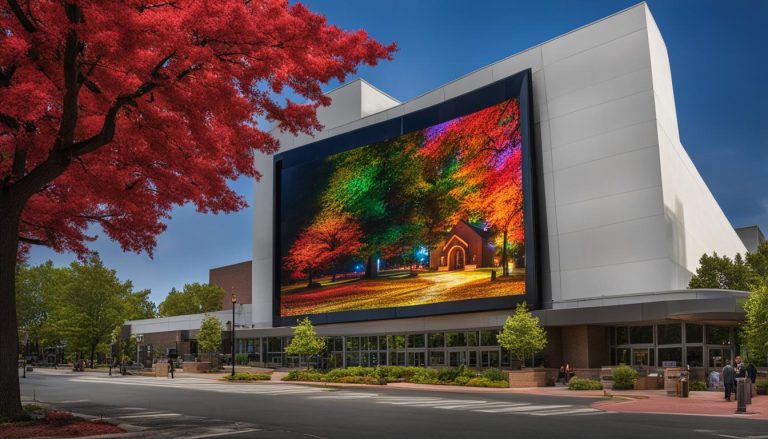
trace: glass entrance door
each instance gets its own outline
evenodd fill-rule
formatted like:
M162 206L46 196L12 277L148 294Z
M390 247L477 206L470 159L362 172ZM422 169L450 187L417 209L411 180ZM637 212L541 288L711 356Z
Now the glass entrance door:
M480 368L496 368L500 367L500 358L498 350L485 350L480 352Z
M645 348L641 349L632 349L632 366L641 366L645 367L649 366L649 349Z
M463 364L466 365L467 363L467 356L466 351L449 351L449 366L453 367L457 367Z

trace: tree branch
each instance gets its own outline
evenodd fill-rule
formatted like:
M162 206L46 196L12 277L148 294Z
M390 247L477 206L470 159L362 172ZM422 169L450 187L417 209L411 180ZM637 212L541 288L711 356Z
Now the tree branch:
M19 236L19 241L25 243L35 245L50 247L53 245L50 241L31 238L20 235Z
M8 0L9 7L13 13L17 18L22 26L27 32L32 33L36 32L37 28L25 14L20 6L16 0Z

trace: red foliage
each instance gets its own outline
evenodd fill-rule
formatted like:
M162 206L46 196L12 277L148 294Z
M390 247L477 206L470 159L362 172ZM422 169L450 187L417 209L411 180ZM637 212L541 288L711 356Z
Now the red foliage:
M284 260L284 264L287 269L294 270L294 278L302 278L307 275L311 281L313 276L336 265L343 257L356 254L363 246L361 240L363 235L357 223L347 214L325 214L318 217L315 222L302 232L291 247L288 255Z
M104 422L91 422L76 418L72 422L62 425L53 425L39 422L35 422L4 424L2 429L0 429L0 439L15 439L41 437L81 437L121 433L125 431L112 424Z
M373 65L380 59L389 59L395 45L384 46L369 38L364 31L348 32L327 24L324 17L313 13L299 3L290 4L285 0L244 1L240 0L151 2L140 0L111 0L62 2L49 0L9 1L0 2L0 209L4 216L23 210L19 231L22 256L30 243L48 245L59 251L86 252L87 226L95 222L125 250L151 252L171 207L192 201L200 212L229 212L245 207L245 201L227 187L227 180L243 175L258 178L253 154L274 152L279 146L262 124L273 121L282 130L308 133L320 127L315 114L316 107L330 103L319 86L333 79L342 80L361 63ZM308 101L301 105L280 97L288 91Z
M518 99L513 99L488 108L434 127L428 130L426 143L420 153L435 159L434 163L443 163L446 157L455 157L459 164L456 177L465 184L456 189L462 204L453 222L478 214L493 230L507 233L510 241L523 241L522 159L520 127L519 123L520 111Z

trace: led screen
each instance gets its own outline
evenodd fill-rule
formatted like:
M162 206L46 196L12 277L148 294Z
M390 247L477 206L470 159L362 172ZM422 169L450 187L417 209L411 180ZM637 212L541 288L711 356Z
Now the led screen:
M411 307L524 295L526 291L526 251L523 185L524 154L520 98L513 97L468 114L377 142L337 149L338 153L310 159L280 170L278 244L276 250L277 316L284 317Z

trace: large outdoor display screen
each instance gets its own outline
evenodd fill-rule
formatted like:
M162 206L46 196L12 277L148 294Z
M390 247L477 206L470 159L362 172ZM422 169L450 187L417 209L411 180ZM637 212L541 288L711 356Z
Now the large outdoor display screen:
M330 153L295 159L293 166L280 166L277 199L276 295L277 301L276 320L309 315L337 316L329 321L355 320L462 311L456 305L471 305L490 299L524 297L529 290L526 280L528 249L525 218L524 163L529 149L524 147L528 110L518 94L465 114L419 128L362 145L333 145L333 139L324 143ZM495 301L492 307L511 303ZM354 137L346 136L346 142L354 143Z

